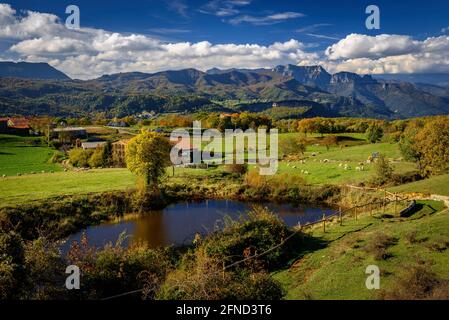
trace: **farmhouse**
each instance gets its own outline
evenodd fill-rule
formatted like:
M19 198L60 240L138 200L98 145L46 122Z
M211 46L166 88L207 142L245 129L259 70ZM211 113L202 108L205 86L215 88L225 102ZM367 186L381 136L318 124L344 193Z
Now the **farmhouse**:
M199 152L199 150L198 149L193 147L190 141L191 140L181 140L180 142L176 142L172 141L171 142L174 146L172 150L172 153L176 154L183 159L183 164L195 163L194 162L194 154Z
M15 135L28 135L30 132L30 127L29 122L27 119L23 118L0 118L0 133L3 133Z
M127 144L130 140L119 140L121 141L114 142L112 145L112 157L114 165L114 166L119 167L126 167L125 153L125 149Z
M98 148L99 147L103 147L108 142L102 141L98 141L96 142L84 142L81 144L81 148L84 150L94 150Z
M107 126L115 128L120 128L129 127L129 126L126 122L122 121L112 121L110 122L109 122Z
M81 127L64 127L62 128L55 128L53 129L51 134L51 138L57 138L62 143L67 143L71 144L78 139L83 139L88 137L88 135L86 129Z

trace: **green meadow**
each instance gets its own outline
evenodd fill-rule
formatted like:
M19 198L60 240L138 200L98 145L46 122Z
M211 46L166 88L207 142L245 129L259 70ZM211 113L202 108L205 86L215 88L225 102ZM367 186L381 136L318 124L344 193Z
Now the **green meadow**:
M40 138L32 137L22 137L0 134L0 176L15 176L19 174L41 173L43 171L47 172L54 171L61 171L61 166L50 162L50 160L55 151L50 148L38 145Z
M292 262L290 269L279 271L273 274L274 278L281 282L287 293L285 298L294 300L313 299L378 299L382 293L395 291L398 285L397 281L407 275L410 269L421 263L422 260L427 261L429 270L433 272L442 279L449 279L449 256L444 248L449 242L449 236L447 232L449 225L449 212L441 202L431 201L417 201L421 209L408 218L383 218L379 215L372 217L368 215L361 216L358 220L350 218L344 220L343 227L336 223L329 225L324 234L320 227L311 231L313 241L305 245L310 246L310 251ZM381 273L380 282L380 290L368 290L364 284L367 278L366 269L368 265L375 265L379 267ZM382 239L390 239L385 248L374 244L382 243ZM377 256L379 250L382 255Z
M0 181L0 193L2 200L2 205L21 203L29 200L40 199L62 195L68 195L126 189L135 186L135 177L126 169L97 169L85 171L75 171L61 172L60 165L48 163L54 151L46 147L32 147L32 138L15 137L2 135L0 139L0 170L7 176ZM305 179L308 184L316 185L325 184L348 184L357 183L369 180L373 174L373 164L365 164L363 172L355 170L374 152L383 153L393 161L393 166L398 174L416 170L415 164L399 160L401 156L397 144L388 143L368 144L362 140L362 136L357 134L346 134L347 140L342 139L342 146L332 146L329 150L317 143L309 145L304 155L305 163L298 161L280 161L278 174L284 173L301 176ZM168 175L173 181L179 182L188 181L193 178L200 179L220 175L225 169L220 165L218 168L204 169L198 169L176 168L174 178L170 167L167 171ZM286 136L295 134L281 134L279 138L284 140ZM319 139L320 135L308 135L312 139ZM341 165L351 166L347 171ZM251 170L258 170L255 166L251 166ZM19 172L23 176L16 176ZM445 184L442 178L440 183ZM208 183L206 178L203 183Z

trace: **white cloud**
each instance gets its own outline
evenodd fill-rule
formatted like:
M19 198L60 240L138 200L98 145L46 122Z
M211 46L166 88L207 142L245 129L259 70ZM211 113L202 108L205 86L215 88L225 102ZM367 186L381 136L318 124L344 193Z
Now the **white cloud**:
M331 46L326 51L327 57L332 60L343 59L366 58L372 58L406 54L420 50L421 43L412 39L410 36L390 35L385 34L376 36L372 36L357 34L350 34L350 35Z
M211 0L201 7L199 10L201 13L215 15L221 17L231 16L236 15L240 13L240 7L246 6L250 4L252 0Z
M57 16L29 11L19 14L9 5L0 4L0 40L2 47L10 49L0 53L3 60L41 61L47 62L74 78L88 79L111 73L136 71L147 72L155 72L170 69L194 68L204 70L215 67L222 68L269 68L281 64L313 65L321 64L331 71L351 71L360 73L449 72L449 36L430 37L424 40L416 40L408 36L392 35L369 36L357 34L352 34L330 46L325 52L309 52L311 46L294 39L265 45L255 43L241 44L226 43L216 44L206 41L194 42L167 42L151 36L136 34L126 34L91 28L83 28L79 30L68 30ZM290 12L272 16L268 19L275 21L294 16ZM243 0L233 0L235 2L247 3Z
M277 13L265 16L256 16L246 15L238 16L229 20L230 24L237 25L243 23L249 23L255 25L270 25L279 23L289 19L293 19L302 17L306 17L303 13L295 12L285 12L281 13Z
M330 47L324 52L329 60L324 62L325 66L332 71L350 71L365 74L400 73L436 72L438 73L449 72L449 36L431 37L421 41L415 40L408 36L394 35L387 35L371 36L356 34L351 34Z

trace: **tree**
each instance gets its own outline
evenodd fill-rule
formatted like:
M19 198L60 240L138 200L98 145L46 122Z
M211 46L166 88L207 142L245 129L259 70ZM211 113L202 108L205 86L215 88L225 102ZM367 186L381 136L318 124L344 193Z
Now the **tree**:
M325 137L324 137L322 141L322 145L324 145L329 152L329 150L330 146L334 145L338 145L338 137L334 135L329 135Z
M104 146L102 149L102 165L103 167L107 167L111 166L112 162L113 162L112 157L112 145L110 141L108 141Z
M170 150L171 146L168 140L163 135L153 132L142 130L140 134L130 140L126 147L125 152L126 163L129 170L136 175L142 178L143 181L146 188L157 189L162 178L166 172L165 168L169 163Z
M306 141L303 137L293 136L287 136L286 138L281 140L280 143L280 148L281 152L285 155L294 155L303 154L306 150L307 146L307 142Z
M383 136L383 129L379 126L376 124L371 124L366 131L366 136L367 140L371 143L375 143L381 140Z
M449 116L439 117L426 123L423 128L415 136L414 141L419 158L420 166L424 174L436 174L449 169Z
M93 151L91 150L84 150L81 148L76 148L69 151L69 160L72 165L76 167L82 168L90 166L89 165L89 160L92 155Z
M102 167L103 165L103 157L104 147L99 146L96 149L92 154L88 161L88 163L91 168L95 168Z
M393 169L385 155L381 154L380 154L377 159L377 160L375 164L375 176L376 182L380 185L382 185L389 181L392 177L393 173Z

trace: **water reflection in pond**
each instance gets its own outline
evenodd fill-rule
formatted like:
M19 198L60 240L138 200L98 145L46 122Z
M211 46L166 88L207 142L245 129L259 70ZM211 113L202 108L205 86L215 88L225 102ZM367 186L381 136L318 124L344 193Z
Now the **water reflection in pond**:
M90 227L69 237L67 242L62 249L66 252L73 241L79 241L83 233L86 233L90 245L101 247L108 243L117 241L121 233L125 232L128 236L123 243L124 247L136 242L145 242L151 247L156 247L168 245L177 245L190 244L196 233L206 234L223 227L223 221L226 216L236 219L252 207L253 203L224 200L210 200L201 202L184 202L171 205L160 211L153 211L139 215L129 215L118 221L105 223L97 226ZM306 205L297 207L287 204L264 203L263 205L278 215L288 226L292 226L320 220L324 214L329 215L335 212L331 208Z

